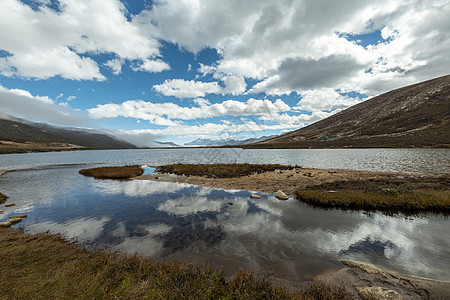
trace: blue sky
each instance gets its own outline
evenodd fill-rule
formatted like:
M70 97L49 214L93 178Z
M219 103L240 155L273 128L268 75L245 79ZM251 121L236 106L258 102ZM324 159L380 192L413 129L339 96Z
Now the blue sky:
M155 140L182 144L198 138L227 139L242 139L282 133L300 128L381 93L409 84L448 74L450 67L450 20L450 1L364 1L360 0L338 1L263 1L162 0L156 1L72 0L2 0L0 6L0 112L34 121L46 122L56 125L92 128L107 132L142 146L153 146Z

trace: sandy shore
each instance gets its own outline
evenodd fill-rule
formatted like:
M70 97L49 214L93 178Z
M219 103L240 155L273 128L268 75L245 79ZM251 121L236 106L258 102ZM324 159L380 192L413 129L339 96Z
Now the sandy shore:
M135 177L135 179L171 182L188 183L208 187L224 189L247 190L264 193L274 193L278 190L282 190L288 195L294 195L295 191L304 187L319 184L336 181L346 181L391 178L410 176L405 174L395 173L337 170L309 169L303 169L274 172L270 172L242 177L236 178L209 178L201 176L177 176L173 175L156 173Z

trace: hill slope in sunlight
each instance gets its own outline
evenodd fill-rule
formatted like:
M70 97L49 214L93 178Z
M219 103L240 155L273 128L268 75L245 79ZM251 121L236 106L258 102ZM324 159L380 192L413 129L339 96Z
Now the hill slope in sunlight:
M337 148L356 147L360 148L371 147L407 147L450 147L450 75L442 77L394 90L378 96L353 106L325 119L300 129L260 142L244 146L246 148Z

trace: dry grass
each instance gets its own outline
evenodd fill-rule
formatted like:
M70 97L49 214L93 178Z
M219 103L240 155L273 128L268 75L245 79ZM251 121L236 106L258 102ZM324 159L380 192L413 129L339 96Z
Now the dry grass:
M149 259L99 252L90 252L67 243L59 236L44 234L29 235L19 231L0 229L0 290L2 299L165 299L351 299L343 288L337 288L318 283L313 283L294 293L279 285L275 286L266 279L256 279L251 272L244 271L238 272L228 283L221 272L199 266L170 263L161 264Z
M335 207L353 209L386 210L393 210L407 212L431 211L443 213L450 213L450 191L447 177L439 178L417 178L397 180L396 179L363 181L345 182L337 182L315 186L302 190L296 191L297 199L310 204L327 207Z
M128 179L133 177L143 175L144 171L141 167L137 165L131 166L109 167L102 167L86 169L83 169L79 171L80 174L101 179Z
M7 199L9 197L4 194L0 192L0 204L3 204Z
M276 164L249 164L245 163L243 164L176 164L161 166L156 169L157 172L189 176L203 176L215 178L233 178L274 171L279 170L290 170L301 167Z

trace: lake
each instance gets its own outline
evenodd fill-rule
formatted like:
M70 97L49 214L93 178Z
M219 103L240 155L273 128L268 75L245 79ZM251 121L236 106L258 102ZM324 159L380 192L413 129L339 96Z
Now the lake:
M249 191L215 189L186 184L135 180L131 181L100 180L79 175L79 169L101 165L118 165L125 164L158 165L170 163L231 163L235 162L295 164L305 167L436 174L449 173L450 150L440 149L253 150L231 149L155 149L151 150L116 150L0 155L0 171L7 172L0 176L0 191L10 196L7 203L16 203L15 207L5 208L1 220L11 215L26 213L28 217L14 227L23 226L27 232L53 232L76 238L90 247L106 247L114 250L145 255L161 260L177 260L221 267L228 275L243 267L257 272L263 271L288 280L307 280L319 274L340 269L339 259L346 258L378 264L400 272L446 280L450 280L450 222L446 216L430 214L409 217L402 215L388 216L381 213L370 213L313 208L294 199L280 201L271 195L262 195L263 199L251 199Z

